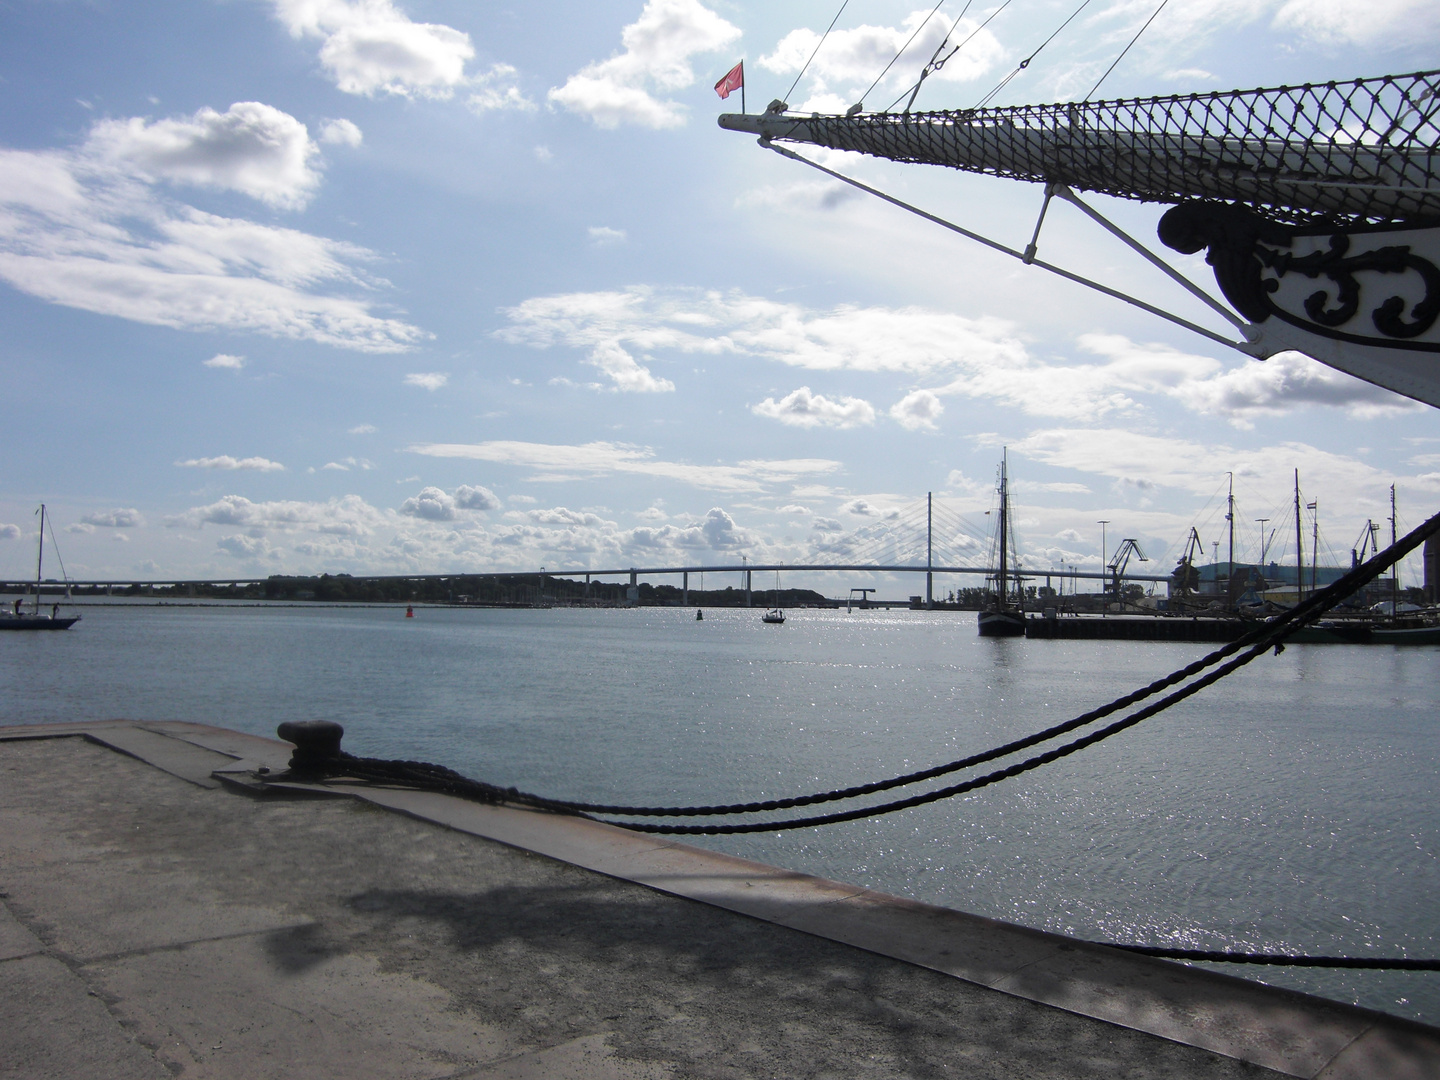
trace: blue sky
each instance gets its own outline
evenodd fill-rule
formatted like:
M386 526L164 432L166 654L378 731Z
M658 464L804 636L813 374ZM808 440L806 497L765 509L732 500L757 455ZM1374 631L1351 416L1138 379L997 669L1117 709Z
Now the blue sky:
M1166 570L1193 521L1208 542L1221 536L1216 494L1236 471L1242 556L1254 557L1258 517L1283 518L1295 467L1331 547L1345 558L1364 521L1388 513L1388 484L1399 485L1402 523L1423 520L1440 496L1440 434L1431 412L1292 354L1258 364L1124 306L1002 259L717 128L714 82L743 56L751 111L786 92L835 5L698 2L496 4L375 0L196 0L138 5L4 0L0 15L0 367L10 411L0 431L0 574L21 577L32 564L35 504L51 507L69 573L80 578L604 567L750 561L821 562L868 547L930 491L980 531L1001 446L1009 445L1026 564L1097 566L1102 517L1112 540L1134 535ZM1321 81L1434 67L1440 14L1420 0L1173 0L1103 86L1106 97ZM852 2L789 99L797 107L840 110L855 101L930 11L927 4ZM901 197L1023 247L1041 198L1033 186L832 154L824 159ZM1095 0L994 104L1082 98L1154 6ZM1074 9L1074 4L1013 0L924 91L917 108L973 106ZM1073 212L1052 211L1041 245L1049 257L1194 315L1199 312ZM881 108L904 89L964 5L948 0L865 104ZM1163 208L1096 199L1116 219L1148 238ZM996 8L972 3L964 19L976 26ZM943 550L962 557L968 542L953 529ZM1176 261L1206 282L1200 261Z

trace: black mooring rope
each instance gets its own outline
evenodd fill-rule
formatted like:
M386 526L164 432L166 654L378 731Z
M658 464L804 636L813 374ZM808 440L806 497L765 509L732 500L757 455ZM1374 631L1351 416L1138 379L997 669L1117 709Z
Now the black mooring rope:
M1089 942L1094 944L1159 958L1191 961L1305 967L1431 971L1440 971L1440 959L1392 958L1377 957L1365 958L1223 951L1193 950L1107 942Z
M311 766L312 775L348 776L372 782L407 784L494 803L504 802L583 816L601 814L637 817L722 816L770 811L844 800L917 783L1001 758L1063 735L1133 705L1249 647L1245 654L1130 716L1068 744L996 771L955 785L879 805L790 820L726 825L666 825L632 822L611 822L634 830L653 833L718 835L813 827L898 811L982 788L1065 757L1128 728L1211 685L1273 646L1279 650L1285 637L1318 618L1440 530L1439 513L1395 543L1294 608L1181 669L1105 705L1021 739L946 764L876 782L796 797L739 804L703 806L628 806L555 799L474 780L447 768L422 762L358 758L344 755L330 762Z
M728 825L668 825L632 822L608 822L633 831L662 834L736 834L805 828L876 816L932 802L988 786L1070 755L1133 726L1227 676L1273 646L1278 655L1285 638L1314 621L1440 531L1440 514L1436 514L1405 536L1281 616L1168 676L1067 722L960 761L866 785L790 799L715 807L617 807L552 799L478 781L444 767L423 762L361 758L341 752L291 768L290 778L312 780L343 777L390 785L400 784L495 804L512 803L588 817L594 812L663 816L745 813L836 800L913 783L1006 755L1055 737L1133 704L1240 651L1244 651L1193 682L1126 717L1074 741L992 773L940 789L883 804L797 819ZM1180 949L1140 945L1094 942L1130 952L1162 958L1192 961L1335 968L1440 971L1440 959L1360 958Z

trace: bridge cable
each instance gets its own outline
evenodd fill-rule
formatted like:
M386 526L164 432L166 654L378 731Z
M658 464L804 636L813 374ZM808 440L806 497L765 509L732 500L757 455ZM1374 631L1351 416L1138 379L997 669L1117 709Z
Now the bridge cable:
M632 830L650 833L723 835L807 828L880 815L953 797L1027 772L1077 752L1129 728L1208 687L1272 648L1282 652L1284 639L1320 617L1440 531L1440 514L1436 514L1397 542L1283 614L1196 661L1133 692L1065 722L995 748L950 763L872 783L797 797L729 805L651 807L611 805L550 798L474 780L445 767L421 762L361 758L346 754L306 767L303 779L350 778L364 782L413 786L493 803L504 803L589 817L598 814L637 817L723 816L780 810L849 799L911 785L1004 757L1054 739L1124 709L1214 666L1211 672L1134 713L1074 741L980 777L891 802L802 818L738 824L673 825L639 822L609 822Z

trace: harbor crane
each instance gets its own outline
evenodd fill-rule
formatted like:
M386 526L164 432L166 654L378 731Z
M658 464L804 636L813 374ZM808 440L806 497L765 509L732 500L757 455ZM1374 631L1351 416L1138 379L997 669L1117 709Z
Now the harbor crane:
M1200 573L1195 563L1196 553L1203 553L1204 543L1200 537L1196 528L1192 526L1188 535L1184 551L1172 574L1172 588L1174 596L1183 602L1199 591Z
M1150 561L1134 538L1126 538L1116 550L1107 568L1111 575L1112 594L1124 612L1124 600L1121 591L1120 579L1124 574L1132 554L1142 562Z
M1357 566L1366 558L1367 550L1372 554L1379 554L1379 524L1372 520L1368 520L1363 528L1355 546L1351 547L1352 567Z

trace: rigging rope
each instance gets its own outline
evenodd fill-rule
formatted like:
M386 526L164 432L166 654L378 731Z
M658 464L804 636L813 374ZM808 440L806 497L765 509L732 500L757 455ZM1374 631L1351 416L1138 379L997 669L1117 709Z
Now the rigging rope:
M1100 86L1108 77L1134 45L1149 26L1165 7L1170 0L1161 0L1160 4L1111 65L1092 88L1083 100L1088 101L1098 90Z
M913 33L880 74L860 97L859 102L863 105L864 98L869 95L903 54L943 4L945 0L939 0L935 6Z
M843 1L832 22L820 39L812 53L800 70L791 86L787 92L784 100L788 100L793 93L800 80L803 76L836 23L848 4L848 0Z
M944 58L937 62L932 58L933 71L938 71L995 18L1008 7L1013 0L1005 0L1002 4L994 11L973 31L961 42L954 47ZM908 94L911 95L911 105L929 71L922 73L919 81L912 87L907 89L887 107L886 112L892 112L896 104ZM967 3L965 11L971 6ZM955 27L960 23L958 18ZM951 32L955 29L952 25ZM964 10L961 16L963 18Z
M1092 0L1083 0L1078 8L1038 47L1011 72L975 106L976 109L986 107L994 97L1004 89L1015 77L1028 68L1030 64L1046 46L1052 42L1089 4Z
M963 20L974 0L967 0L960 14L952 23L945 36L932 54L931 58L923 67L921 73L910 94L909 100L904 111L909 112L926 78L935 71L940 70L948 58L937 61L941 53L949 42L951 36ZM889 107L893 109L894 103Z

